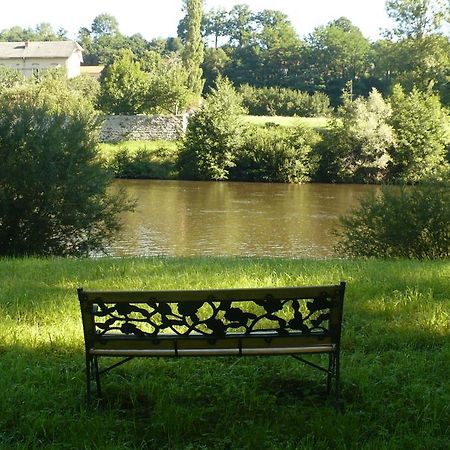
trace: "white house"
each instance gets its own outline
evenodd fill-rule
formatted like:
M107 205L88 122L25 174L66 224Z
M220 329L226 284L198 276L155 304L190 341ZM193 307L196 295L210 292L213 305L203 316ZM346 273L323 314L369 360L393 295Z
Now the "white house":
M41 71L50 68L63 67L66 69L68 78L72 78L76 76L80 75L80 63L83 61L82 54L83 49L79 44L73 41L50 41L46 42L29 41L25 42L0 42L0 67L9 67L18 70L28 77Z

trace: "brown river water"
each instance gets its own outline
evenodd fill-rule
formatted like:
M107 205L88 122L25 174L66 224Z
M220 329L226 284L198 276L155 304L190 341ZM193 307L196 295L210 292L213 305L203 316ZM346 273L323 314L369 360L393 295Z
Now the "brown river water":
M114 185L124 187L130 196L137 200L136 211L122 215L125 228L108 250L114 256L231 256L246 256L302 258L321 258L333 256L333 247L336 241L332 231L338 224L338 217L357 206L362 195L380 188L371 185L291 184L225 182L165 181L153 180L117 180Z

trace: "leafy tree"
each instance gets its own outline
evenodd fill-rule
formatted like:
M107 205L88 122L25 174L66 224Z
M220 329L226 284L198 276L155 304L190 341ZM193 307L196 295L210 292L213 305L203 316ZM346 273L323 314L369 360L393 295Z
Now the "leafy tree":
M334 119L325 135L321 149L322 157L319 176L322 180L333 181L373 182L382 180L385 175L387 165L390 159L389 152L395 141L394 130L387 122L391 114L391 108L377 91L373 89L367 100L361 97L352 102L349 92L344 95L343 104L338 111L338 116Z
M216 86L211 92L198 112L190 119L178 162L179 171L181 178L211 180L224 180L228 179L230 169L235 165L235 160L242 142L242 133L243 127L240 116L244 112L239 95L228 80L219 78Z
M419 39L427 35L438 31L443 21L448 20L449 10L449 4L442 0L386 0L386 10L388 14L396 23L396 27L392 32L397 36L403 38L408 38Z
M205 79L204 92L208 92L209 89L215 85L218 77L223 75L225 69L230 60L230 58L225 51L221 48L205 48L204 61L202 65L203 75Z
M203 0L184 0L184 7L186 14L186 25L187 23L186 41L182 56L184 66L188 73L188 85L191 91L196 95L200 96L203 88L202 72L201 65L203 61L204 53L204 44L201 37L201 30L202 12Z
M148 88L148 76L141 70L140 63L134 60L134 55L129 51L125 50L121 50L113 63L105 67L101 82L101 91L99 101L100 107L106 112L114 114L136 114L144 112L146 108L145 102Z
M227 13L225 9L221 8L213 9L204 15L204 23L203 27L205 36L212 36L214 43L214 48L217 49L218 47L219 38L227 36Z
M102 251L115 231L119 228L118 213L129 206L122 196L115 196L106 191L111 180L101 167L97 157L96 138L97 121L93 107L82 95L71 89L61 80L50 77L37 84L33 83L5 90L0 98L0 157L2 161L0 168L0 254L7 256L36 255L87 255L90 251Z
M33 28L22 28L18 26L11 27L10 29L5 29L0 32L0 41L18 42L19 41L55 41L67 39L67 31L61 28L59 28L56 32L49 23L43 22Z
M304 78L305 87L309 90L324 90L331 98L333 104L337 104L343 89L348 82L352 81L353 90L355 94L363 94L358 89L359 80L365 77L369 66L370 43L363 35L360 30L344 17L329 23L327 26L320 26L316 28L307 40L304 54L307 67Z
M425 259L446 258L450 256L450 185L448 177L444 182L429 182L421 185L396 187L388 186L384 187L379 195L369 195L362 199L360 206L341 219L341 229L336 232L340 239L337 249L340 254L346 257L361 257L390 258L395 257Z
M390 124L394 128L396 136L396 144L390 151L390 156L392 160L390 164L390 176L395 179L401 179L407 182L414 182L433 175L449 162L446 159L447 147L450 141L449 130L449 120L448 113L442 108L439 98L430 92L420 92L415 88L407 95L399 85L394 87L391 102L393 114L390 119Z
M229 38L229 44L239 47L244 47L250 44L253 37L255 24L254 23L254 16L247 4L239 4L232 7L228 14L228 21L226 25L226 32Z
M188 87L188 73L179 60L167 59L161 59L152 69L148 71L148 86L146 103L146 107L149 112L156 113L163 113L178 114L186 109L193 102L193 95L191 91Z
M25 77L18 71L12 68L4 67L0 67L0 95L3 90L11 87L25 83Z
M113 16L107 13L103 13L95 17L92 23L91 28L91 32L95 38L98 38L105 35L112 36L119 34L119 25L117 19Z

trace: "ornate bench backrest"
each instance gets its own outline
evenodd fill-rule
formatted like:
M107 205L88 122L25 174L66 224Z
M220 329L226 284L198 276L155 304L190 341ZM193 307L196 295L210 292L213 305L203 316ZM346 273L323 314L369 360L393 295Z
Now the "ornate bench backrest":
M293 287L241 289L151 291L90 291L78 290L86 345L92 345L97 341L121 338L125 339L152 340L163 337L186 339L202 336L209 339L219 339L231 337L256 337L270 334L284 337L304 335L310 337L317 337L338 344L340 339L342 311L345 283L339 285L308 287Z

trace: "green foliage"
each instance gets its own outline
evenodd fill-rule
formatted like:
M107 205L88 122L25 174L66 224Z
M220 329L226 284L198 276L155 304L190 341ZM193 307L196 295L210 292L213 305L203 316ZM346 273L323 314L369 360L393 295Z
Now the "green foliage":
M446 160L447 152L446 146L450 143L450 123L447 111L443 109L437 96L429 92L420 92L415 88L407 95L400 86L395 86L391 99L392 113L389 124L394 128L396 136L396 144L390 151L390 156L392 160L390 164L390 176L394 179L401 179L407 182L417 181L434 174L444 166L448 164Z
M389 157L389 151L395 142L394 129L388 124L388 120L391 115L391 108L377 91L373 90L367 99L360 97L353 101L348 93L344 95L343 104L338 111L338 116L331 121L329 128L324 135L324 139L321 149L321 162L318 176L320 180L333 181L372 182L380 181L384 178Z
M117 213L128 206L123 197L106 194L110 179L97 160L96 143L96 116L91 103L76 91L70 89L65 81L57 78L47 77L37 84L31 84L5 90L0 98L0 193L0 254L9 256L28 255L85 255L92 251L101 251L119 226Z
M119 178L156 179L167 179L176 178L176 162L178 155L177 145L175 142L163 141L140 142L129 141L116 144L100 144L100 155L104 166L113 172L115 176Z
M263 128L255 127L250 128L245 134L244 141L236 161L236 167L231 170L230 178L236 180L254 181L277 182L300 183L309 181L316 168L317 160L313 153L313 149L320 139L319 134L312 129L301 126L290 128L270 126Z
M188 108L194 102L194 95L189 88L189 77L187 71L178 59L161 58L159 61L155 61L148 72L148 84L146 102L146 109L152 113L163 113L178 114Z
M440 182L431 182L421 185L396 187L384 187L378 196L371 195L364 198L359 207L347 216L341 218L342 230L337 234L342 238L337 250L344 256L349 257L362 256L366 257L387 258L395 257L424 259L445 258L450 257L450 185L448 180Z
M77 91L81 94L83 98L88 99L92 104L96 105L100 94L100 84L98 80L86 74L82 74L69 80L69 86L73 89Z
M144 112L146 108L145 100L148 87L148 77L141 69L140 64L134 60L134 55L129 51L124 50L120 51L113 63L105 67L101 82L101 92L99 100L99 104L103 111L114 114L136 114Z
M240 117L244 110L241 104L241 98L227 79L219 79L216 86L208 96L202 106L189 121L187 131L180 154L179 163L180 174L182 178L188 178L210 180L227 180L230 168L235 165L235 159L242 141L242 130L243 126Z
M449 6L446 0L386 0L386 10L389 16L396 22L397 26L393 31L396 36L416 39L437 31L444 20L448 18L449 10Z
M331 98L333 104L337 104L343 88L349 80L353 80L355 93L362 94L356 90L358 84L354 81L364 77L367 71L370 51L370 43L363 35L361 31L346 18L342 17L324 26L320 26L316 28L307 40L307 45L304 56L307 64L306 73L306 82L312 90L324 90Z
M182 54L184 67L186 68L188 76L188 87L195 96L200 96L203 89L202 70L201 66L203 62L204 54L204 44L201 37L201 29L203 0L184 0L184 7L186 14L186 40L184 49Z
M25 83L25 77L18 71L12 68L4 67L0 67L0 94L5 89L9 88Z
M317 92L312 95L305 92L284 88L270 87L272 88L256 88L247 84L240 87L239 91L243 98L244 105L252 115L271 115L292 116L315 117L321 117L329 115L331 111L329 99L324 93Z
M0 33L0 41L18 42L31 41L50 41L67 40L67 31L61 28L56 31L53 28L50 23L43 22L32 28L22 28L18 26L11 27L11 28L2 30Z

